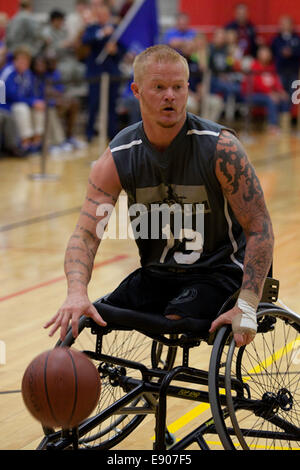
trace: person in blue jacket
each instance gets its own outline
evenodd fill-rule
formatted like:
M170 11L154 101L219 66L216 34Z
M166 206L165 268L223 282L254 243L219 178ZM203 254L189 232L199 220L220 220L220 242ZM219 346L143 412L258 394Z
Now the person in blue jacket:
M94 21L86 27L81 39L83 44L89 47L90 51L86 60L86 77L90 80L88 96L88 120L86 130L87 141L91 141L96 132L95 127L100 101L100 84L99 77L103 73L108 73L115 78L110 80L109 96L108 125L108 137L111 138L118 132L118 119L116 110L116 106L120 84L116 79L121 75L119 67L119 64L123 56L123 51L121 47L114 42L110 41L115 26L110 23L111 12L108 6L100 3L94 2L92 10ZM100 54L104 49L108 55L102 64L97 61Z
M25 48L20 48L15 51L14 56L13 65L5 75L6 101L4 108L11 112L16 122L21 141L21 149L24 151L35 151L39 149L41 145L44 131L45 117L45 103L43 99L35 96L34 91L34 83L33 74L30 68L31 62L31 53Z

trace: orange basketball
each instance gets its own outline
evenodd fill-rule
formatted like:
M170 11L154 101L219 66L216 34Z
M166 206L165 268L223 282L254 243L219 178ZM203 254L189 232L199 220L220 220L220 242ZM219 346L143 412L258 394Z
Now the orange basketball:
M54 349L44 352L34 358L25 371L22 382L22 392L24 403L32 415L45 426L51 428L55 428L59 427L65 429L76 427L81 422L90 415L96 406L100 397L101 385L99 374L96 368L92 362L84 353L68 348L63 348L59 347Z

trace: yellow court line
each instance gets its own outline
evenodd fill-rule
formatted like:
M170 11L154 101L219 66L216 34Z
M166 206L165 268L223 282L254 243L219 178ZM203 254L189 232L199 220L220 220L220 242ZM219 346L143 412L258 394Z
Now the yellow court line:
M210 405L206 403L201 403L193 409L186 413L168 426L169 432L174 433L181 429L203 413L210 408ZM300 341L300 335L297 338L278 350L263 361L258 364L249 371L248 370L248 374L255 374L259 373L281 358L285 354L292 350L296 342ZM247 377L247 376L242 379L246 381L251 380L251 376ZM224 389L220 389L220 393L223 394L225 393ZM151 440L154 440L156 437L152 436Z
M300 338L300 336L297 337L297 338L289 343L285 346L281 348L273 354L271 355L266 359L258 364L247 373L250 374L256 374L261 372L261 371L266 369L272 364L283 357L286 354L292 350L296 342L299 342ZM247 376L242 379L245 380L249 380L252 378Z
M168 428L169 432L174 433L176 432L203 413L208 409L211 407L208 403L201 403L193 409L188 412L168 426Z

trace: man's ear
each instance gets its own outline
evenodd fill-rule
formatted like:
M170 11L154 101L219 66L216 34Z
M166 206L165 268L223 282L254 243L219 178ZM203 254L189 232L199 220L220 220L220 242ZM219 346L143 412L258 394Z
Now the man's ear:
M134 95L138 100L139 98L139 88L136 82L132 82L131 85L131 89Z

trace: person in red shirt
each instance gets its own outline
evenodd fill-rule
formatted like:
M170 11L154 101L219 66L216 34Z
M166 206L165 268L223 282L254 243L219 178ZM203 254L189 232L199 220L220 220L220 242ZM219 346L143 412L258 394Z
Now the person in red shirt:
M284 89L274 64L271 49L265 45L259 48L257 54L257 59L253 61L251 68L251 72L245 79L243 83L243 92L246 98L246 101L255 106L261 106L266 109L269 128L271 132L279 132L279 118L281 113L289 113L290 108L290 104L288 95Z

